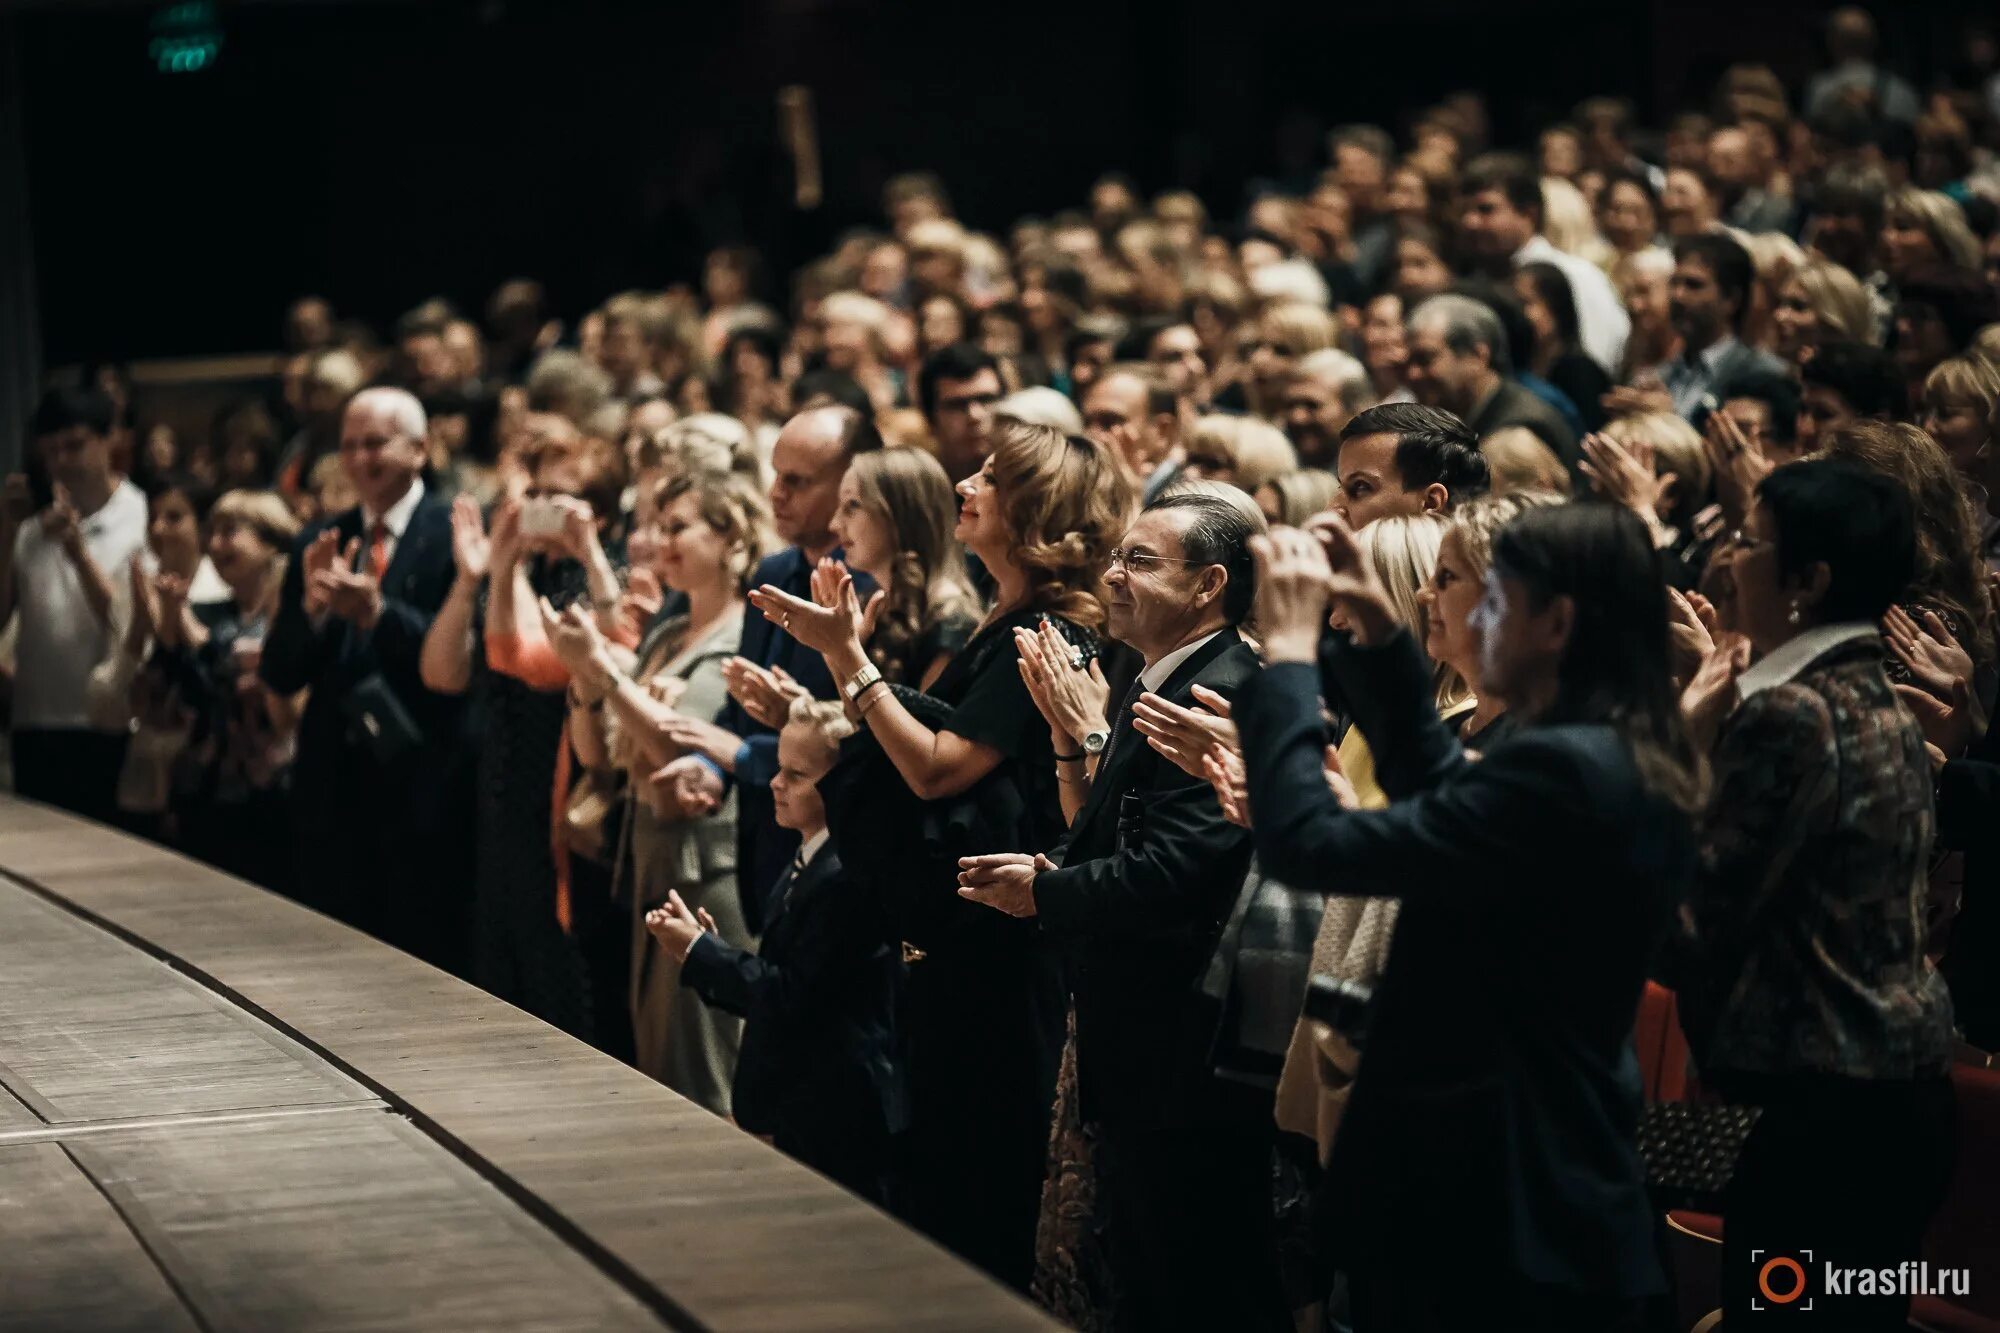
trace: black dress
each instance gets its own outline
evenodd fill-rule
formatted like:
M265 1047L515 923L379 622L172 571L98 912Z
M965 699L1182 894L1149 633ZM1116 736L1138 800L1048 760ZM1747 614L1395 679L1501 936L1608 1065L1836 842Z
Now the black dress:
M474 892L474 979L483 989L586 1041L596 1036L592 992L578 938L564 932L556 913L556 871L552 849L552 792L567 710L565 692L540 690L491 668L486 656L482 596L470 692L478 747ZM530 587L560 608L575 600L587 585L583 566L572 561L548 562L537 556L530 565Z
M1064 832L1048 730L1019 675L1012 631L1038 623L1040 611L1007 616L975 635L924 694L897 692L925 725L994 747L1003 757L996 770L957 798L918 802L866 732L847 742L840 763L822 784L835 845L858 885L876 898L911 959L899 1027L903 1035L910 1094L910 1124L899 1155L909 1222L1003 1281L1026 1291L1032 1276L1035 1234L1066 1007L1059 961L1034 922L1006 916L956 896L957 857L968 854L1051 849ZM1072 640L1089 643L1088 633L1063 625Z

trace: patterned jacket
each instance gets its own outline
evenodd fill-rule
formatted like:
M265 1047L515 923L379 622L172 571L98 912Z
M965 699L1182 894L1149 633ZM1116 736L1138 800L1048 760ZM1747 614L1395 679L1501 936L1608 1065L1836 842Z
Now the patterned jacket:
M1949 1065L1952 1037L1951 1005L1943 980L1926 959L1925 907L1934 818L1931 771L1921 733L1890 687L1879 637L1872 625L1846 624L1811 629L1767 656L1740 678L1743 701L1722 727L1712 758L1714 786L1701 826L1701 867L1689 906L1693 966L1682 982L1682 1017L1701 1064L1713 1073L1787 1074L1817 1072L1860 1078L1904 1079L1942 1073Z

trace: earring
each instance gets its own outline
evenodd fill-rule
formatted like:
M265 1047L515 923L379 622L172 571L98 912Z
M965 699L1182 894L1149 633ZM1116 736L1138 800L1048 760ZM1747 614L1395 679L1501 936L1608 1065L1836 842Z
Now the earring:
M1788 618L1788 623L1795 627L1801 623L1801 609L1799 601L1795 600L1791 603Z

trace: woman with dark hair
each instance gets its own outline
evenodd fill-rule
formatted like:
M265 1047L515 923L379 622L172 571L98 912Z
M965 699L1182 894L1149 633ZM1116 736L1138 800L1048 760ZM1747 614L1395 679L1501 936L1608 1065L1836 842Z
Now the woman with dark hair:
M888 684L864 645L864 619L847 570L829 561L815 573L812 602L767 585L750 593L753 605L823 657L866 735L846 744L841 765L822 782L834 843L846 867L874 890L911 963L904 1012L911 1100L906 1178L910 1222L1000 1279L1025 1290L1032 1275L1036 1225L1066 1008L1057 959L1033 924L958 897L958 857L999 848L1054 847L1063 835L1053 744L1020 671L1014 631L1052 621L1086 655L1103 620L1100 578L1131 513L1130 493L1106 445L1046 427L1004 423L981 470L958 486L963 501L955 534L994 576L996 602L965 646L921 693Z
M1324 520L1325 544L1286 528L1259 542L1257 619L1268 665L1236 702L1259 864L1287 883L1343 895L1393 895L1403 900L1395 946L1368 1010L1365 1053L1323 1186L1322 1213L1349 1274L1357 1330L1512 1328L1600 1330L1622 1326L1663 1283L1654 1258L1654 1219L1635 1142L1641 1085L1629 1038L1650 955L1664 932L1693 856L1688 814L1701 805L1702 765L1686 738L1668 672L1667 604L1657 555L1640 521L1612 506L1574 504L1527 511L1495 535L1479 620L1481 693L1502 699L1516 729L1472 763L1432 708L1430 672L1347 528ZM1387 809L1343 810L1322 779L1319 647L1329 599L1339 601L1354 639L1330 658L1338 686L1375 751ZM1451 1277L1440 1281L1437 1257L1449 1254Z
M1534 261L1516 270L1513 290L1534 333L1533 354L1528 368L1561 391L1575 405L1586 431L1600 430L1606 418L1601 400L1611 387L1611 379L1593 359L1581 351L1578 314L1568 277L1555 264Z
M717 371L715 397L719 410L740 420L756 439L761 453L767 456L788 410L787 396L780 368L783 346L777 334L765 326L747 325L730 332Z
M1714 734L1712 795L1700 822L1701 862L1686 913L1685 964L1676 968L1681 1015L1706 1085L1731 1102L1762 1108L1725 1197L1725 1309L1750 1309L1756 1251L1812 1251L1816 1264L1881 1269L1914 1259L1949 1177L1953 1158L1952 1015L1944 981L1927 960L1928 862L1934 827L1931 777L1922 734L1890 685L1878 621L1905 593L1917 565L1912 503L1891 479L1839 459L1810 459L1771 472L1727 554L1735 591L1735 622L1748 644L1713 656L1689 691L1691 727ZM1908 1297L1842 1300L1846 1328L1903 1329Z

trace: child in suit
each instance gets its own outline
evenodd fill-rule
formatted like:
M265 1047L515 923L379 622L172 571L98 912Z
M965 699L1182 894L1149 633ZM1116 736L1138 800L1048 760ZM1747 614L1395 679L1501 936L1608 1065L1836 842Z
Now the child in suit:
M807 1165L877 1203L889 1202L889 1145L904 1124L904 1090L893 1048L893 1016L903 965L871 903L848 882L831 841L817 784L833 766L840 740L853 730L839 704L800 698L778 739L778 771L770 786L779 824L800 834L801 848L771 894L772 913L755 954L723 942L704 912L691 912L677 894L645 918L648 929L667 951L683 958L681 980L710 1003L746 1019L732 1094L736 1122Z

